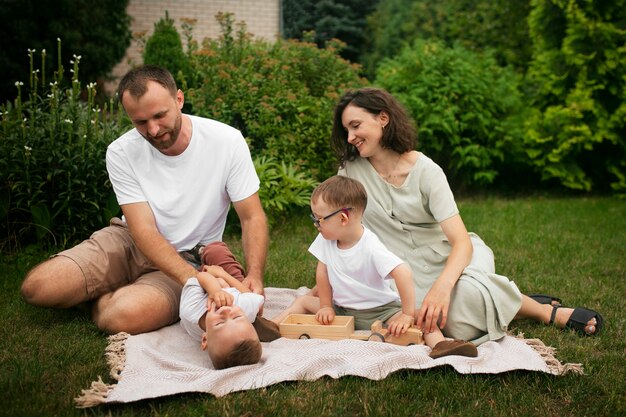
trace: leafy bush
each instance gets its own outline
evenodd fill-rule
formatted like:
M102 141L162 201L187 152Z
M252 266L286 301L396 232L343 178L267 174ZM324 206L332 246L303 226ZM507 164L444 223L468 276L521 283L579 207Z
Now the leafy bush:
M60 85L64 68L60 64L53 81L46 85L40 85L39 73L34 67L34 51L30 49L30 75L26 100L22 98L24 82L17 82L17 99L0 106L2 140L0 144L0 229L3 237L0 246L9 248L36 240L41 243L62 244L89 236L96 229L108 223L109 218L119 211L105 168L105 153L108 143L125 130L120 114L111 102L101 109L95 101L95 84L86 85L86 102L81 101L81 84L78 77L80 56L73 56L72 85L64 89Z
M191 49L191 61L192 71L186 96L195 114L219 120L240 129L250 144L253 155L279 161L291 170L299 172L304 177L316 180L324 179L336 172L337 164L329 145L329 140L333 108L338 98L346 89L363 85L365 81L358 77L358 67L337 56L341 43L332 43L324 49L318 49L313 43L281 40L271 43L253 39L246 33L244 24L238 24L237 30L231 14L218 14L217 18L222 30L222 36L216 40L206 39L197 50ZM266 194L279 198L272 190Z
M526 69L530 56L530 44L527 20L531 2L527 0L436 0L386 0L378 3L375 12L367 17L368 46L360 61L366 69L368 75L374 75L376 67L383 59L395 56L406 44L411 44L417 39L432 41L441 41L450 47L456 43L475 51L491 50L497 62L502 65L511 65L522 72Z
M616 193L626 194L626 80L626 32L623 27L626 20L626 0L618 0L613 2L588 1L584 2L536 2L529 19L533 48L533 56L527 78L527 94L534 110L527 121L524 145L536 169L545 180L553 179L568 188L585 191L613 189Z
M416 41L412 47L406 47L393 59L384 61L377 72L376 83L394 94L407 108L417 122L419 134L418 147L440 164L455 186L492 183L503 165L521 162L522 153L519 146L521 126L519 118L521 106L516 77L512 72L497 65L493 58L469 51L459 46L449 48L438 42Z

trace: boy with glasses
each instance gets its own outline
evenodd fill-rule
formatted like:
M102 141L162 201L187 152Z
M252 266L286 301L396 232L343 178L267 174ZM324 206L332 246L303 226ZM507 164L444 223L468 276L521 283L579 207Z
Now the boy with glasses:
M311 198L312 220L320 233L308 249L318 260L316 275L317 296L305 295L295 300L293 304L273 320L277 325L290 314L307 313L316 315L316 319L322 324L331 324L336 315L354 316L356 330L369 330L373 321L380 320L388 324L388 331L395 336L403 335L415 322L415 297L411 270L408 265L384 246L375 234L362 226L361 219L367 203L367 193L360 182L343 176L335 176L326 180L313 191ZM431 357L435 358L450 355L477 356L476 346L468 342L457 340L446 341L438 329L424 335L425 344L432 348ZM394 291L390 283L392 278L399 292Z

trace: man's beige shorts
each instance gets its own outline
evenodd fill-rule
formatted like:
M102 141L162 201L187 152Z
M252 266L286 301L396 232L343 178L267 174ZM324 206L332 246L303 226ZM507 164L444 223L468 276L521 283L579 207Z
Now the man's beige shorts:
M109 226L92 234L90 238L70 249L60 252L55 256L64 256L74 261L80 268L84 274L86 300L92 300L126 285L149 285L159 289L169 301L171 312L171 323L177 321L179 317L179 305L182 285L159 270L146 258L136 246L125 223L120 218L112 218Z

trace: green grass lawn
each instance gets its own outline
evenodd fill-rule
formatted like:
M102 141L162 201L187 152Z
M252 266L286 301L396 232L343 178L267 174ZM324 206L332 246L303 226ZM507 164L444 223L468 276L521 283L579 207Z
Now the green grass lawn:
M99 375L111 383L104 355L107 336L97 330L86 313L74 309L58 311L31 307L23 302L18 292L21 281L27 270L47 255L31 247L14 256L1 255L0 325L0 416L210 416L286 416L299 415L428 416L432 415L507 416L626 416L626 343L624 330L626 303L626 201L610 198L533 198L516 199L486 198L459 201L459 207L469 230L478 233L495 251L497 272L510 278L526 293L544 293L561 297L567 306L585 306L600 311L606 320L602 336L590 338L527 321L513 322L512 330L556 348L556 357L562 362L583 363L585 375L553 376L541 373L517 372L495 375L460 375L447 366L424 371L400 371L381 381L372 381L355 377L326 378L313 382L288 382L257 390L234 393L218 399L208 394L186 394L121 405L101 406L84 410L74 408L73 399ZM315 261L306 251L316 231L304 212L273 228L265 286L292 287L313 286ZM237 235L226 238L237 254L241 251Z

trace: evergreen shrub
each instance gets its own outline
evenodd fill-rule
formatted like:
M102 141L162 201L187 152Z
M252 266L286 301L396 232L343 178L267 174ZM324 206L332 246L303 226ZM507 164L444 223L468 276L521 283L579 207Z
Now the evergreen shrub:
M143 57L143 63L147 65L158 65L166 68L171 72L180 88L184 88L184 81L189 69L188 55L184 52L181 38L174 24L174 20L169 17L169 13L166 10L165 17L160 19L154 26L154 32L147 40L144 48Z

